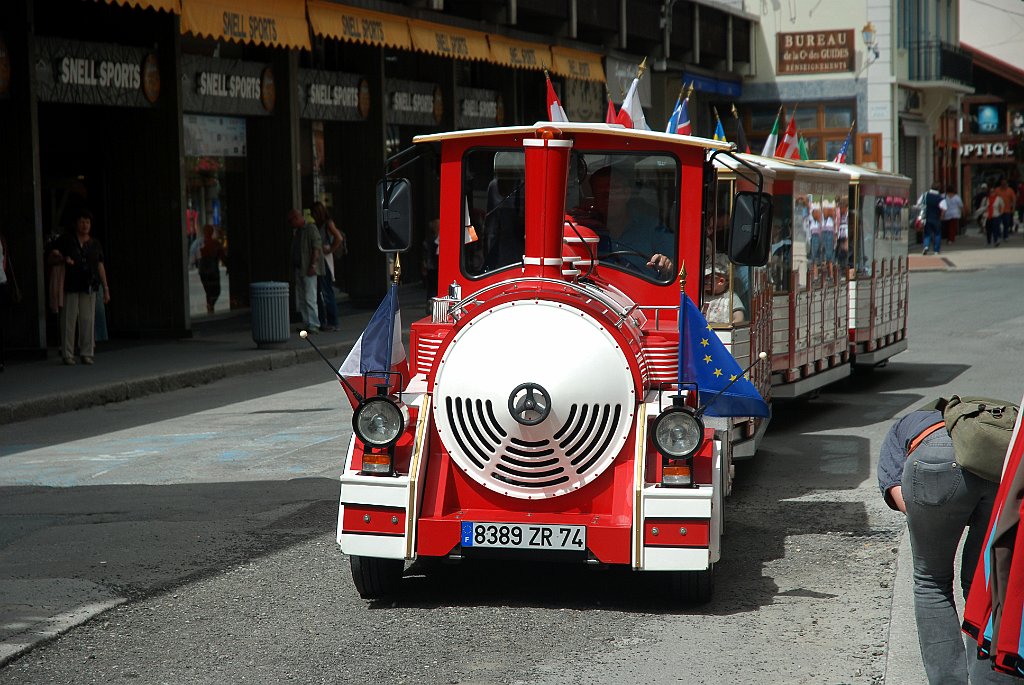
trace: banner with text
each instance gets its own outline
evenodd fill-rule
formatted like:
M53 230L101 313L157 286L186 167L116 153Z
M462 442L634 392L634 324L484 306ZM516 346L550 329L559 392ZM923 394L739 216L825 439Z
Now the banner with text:
M343 121L361 121L366 119L369 114L371 102L369 85L366 79L360 75L309 69L300 69L298 73L300 117L304 119Z
M36 38L35 67L39 101L133 107L152 107L160 95L160 74L156 55L145 49L109 44L93 43L43 37Z
M444 112L444 99L442 91L438 84L391 79L387 81L386 106L386 119L388 124L420 125L434 127L440 125Z
M183 55L181 59L182 67L182 83L183 109L188 112L236 115L267 115L273 112L276 101L276 94L273 71L270 66L261 63Z

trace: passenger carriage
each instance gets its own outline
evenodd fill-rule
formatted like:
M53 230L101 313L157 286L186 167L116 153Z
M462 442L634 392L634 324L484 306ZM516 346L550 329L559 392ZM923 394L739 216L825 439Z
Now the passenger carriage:
M756 161L774 171L773 200L773 234L767 271L773 294L772 329L772 397L793 398L803 396L849 375L847 262L849 250L849 235L846 229L850 175L813 163L757 156Z
M825 166L849 175L851 179L848 198L851 242L846 264L849 274L849 343L854 365L877 366L907 348L907 319L909 280L908 256L910 227L910 178L901 175L847 164L821 163Z

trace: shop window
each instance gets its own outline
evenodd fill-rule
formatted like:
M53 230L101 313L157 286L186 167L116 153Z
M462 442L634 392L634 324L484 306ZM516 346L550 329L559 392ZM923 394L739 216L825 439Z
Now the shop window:
M804 132L819 129L819 113L818 108L810 107L798 107L795 112L796 125L798 132ZM780 121L780 136L783 132L782 124ZM787 112L787 123L789 116L794 116Z
M231 117L184 115L185 144L186 226L188 244L190 314L194 317L231 309L228 283L227 258L234 233L244 230L244 197L232 197L229 188L241 188L237 181L245 174L246 128L244 119Z
M824 108L824 128L828 129L837 128L844 128L849 129L853 121L853 111L851 107L847 106L826 105Z

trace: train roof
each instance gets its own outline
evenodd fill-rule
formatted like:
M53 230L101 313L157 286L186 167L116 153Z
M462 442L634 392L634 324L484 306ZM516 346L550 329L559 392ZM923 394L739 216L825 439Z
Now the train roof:
M531 126L517 126L462 130L416 136L413 140L415 144L441 142L463 138L505 135L529 135L535 133L544 127L554 127L567 134L580 133L603 135L611 137L637 139L674 145L686 145L709 149L731 150L735 148L734 144L698 137L626 128L618 124L563 122L548 122L540 121Z
M852 178L850 174L844 170L824 166L818 162L784 159L773 157L766 157L754 154L746 153L739 155L748 161L775 171L777 177L782 178L799 176L803 178L812 178L816 180L840 182L848 184Z
M849 175L854 182L872 181L881 182L894 182L898 184L905 184L909 186L912 183L909 177L896 173L888 171L856 165L827 161L817 162L817 163L827 168L838 170Z

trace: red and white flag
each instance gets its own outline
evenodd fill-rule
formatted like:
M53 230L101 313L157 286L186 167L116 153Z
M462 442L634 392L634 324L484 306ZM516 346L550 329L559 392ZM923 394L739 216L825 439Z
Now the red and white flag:
M615 122L621 124L627 128L631 128L641 130L651 130L646 122L638 94L639 77L634 79L624 99Z
M615 106L610 94L608 94L607 99L607 106L605 120L605 124L612 124L616 123L617 117Z
M796 160L800 160L799 143L795 121L795 109L791 116L782 141L776 150L775 156L780 158Z
M546 93L548 120L554 122L567 122L569 121L563 108L555 92L549 76L545 72L546 84Z

